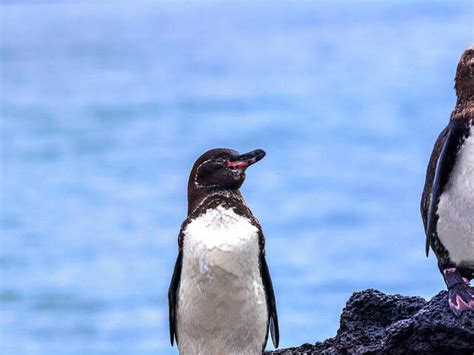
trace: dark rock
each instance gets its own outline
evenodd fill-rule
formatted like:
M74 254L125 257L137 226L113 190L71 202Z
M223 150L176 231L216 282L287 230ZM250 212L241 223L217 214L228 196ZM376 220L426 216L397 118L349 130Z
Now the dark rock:
M443 291L428 301L418 297L409 297L398 295L388 296L376 290L371 289L354 293L347 302L340 319L340 327L336 336L314 345L308 344L293 348L278 350L267 354L450 354L474 354L474 312L464 312L460 318L455 317L447 305L447 292Z

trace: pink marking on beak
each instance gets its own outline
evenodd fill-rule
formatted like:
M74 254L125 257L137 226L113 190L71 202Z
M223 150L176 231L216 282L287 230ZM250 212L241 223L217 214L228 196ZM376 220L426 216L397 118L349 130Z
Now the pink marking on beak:
M247 168L250 164L247 162L242 161L230 162L230 160L227 164L227 166L233 168L242 169L242 170Z

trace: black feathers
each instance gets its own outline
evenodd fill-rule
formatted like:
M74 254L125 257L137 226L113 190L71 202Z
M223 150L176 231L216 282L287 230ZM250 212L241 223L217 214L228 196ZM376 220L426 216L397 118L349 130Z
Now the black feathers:
M182 252L180 251L177 258L174 269L168 293L169 311L169 319L170 341L172 346L175 338L178 343L177 334L177 324L176 320L177 308L177 301L178 299L177 294L179 287L181 275L182 265Z
M279 342L279 329L275 297L272 283L268 267L263 253L261 253L260 260L260 268L262 280L265 291L266 298L268 311L269 315L268 322L273 343L275 348L278 348Z

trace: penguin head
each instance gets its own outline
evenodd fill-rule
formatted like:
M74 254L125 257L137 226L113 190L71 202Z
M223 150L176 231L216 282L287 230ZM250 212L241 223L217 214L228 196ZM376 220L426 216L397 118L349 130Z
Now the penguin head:
M462 55L458 64L456 73L455 82L455 88L458 99L461 99L470 101L474 100L474 43L464 51Z
M260 160L265 156L265 152L260 148L244 154L240 154L234 150L222 148L216 148L208 151L199 157L196 161L191 171L188 186L188 193L199 190L206 191L220 189L239 189L245 180L245 172L248 167Z

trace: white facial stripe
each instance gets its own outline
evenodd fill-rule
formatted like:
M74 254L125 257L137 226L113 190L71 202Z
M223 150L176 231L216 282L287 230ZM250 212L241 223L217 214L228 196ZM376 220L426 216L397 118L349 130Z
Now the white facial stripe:
M212 161L213 161L213 159L209 159L203 162L197 167L196 172L193 179L193 184L198 188L211 188L221 186L218 184L203 185L198 182L198 179L199 171L203 165ZM241 169L233 169L231 170L235 171L239 173L239 175L243 173L243 170Z
M199 169L204 165L207 163L212 161L212 159L209 159L203 162L197 167L195 176L194 177L194 185L199 188L201 188L205 187L210 188L220 186L216 184L208 185L204 185L200 184L197 180L199 173Z

